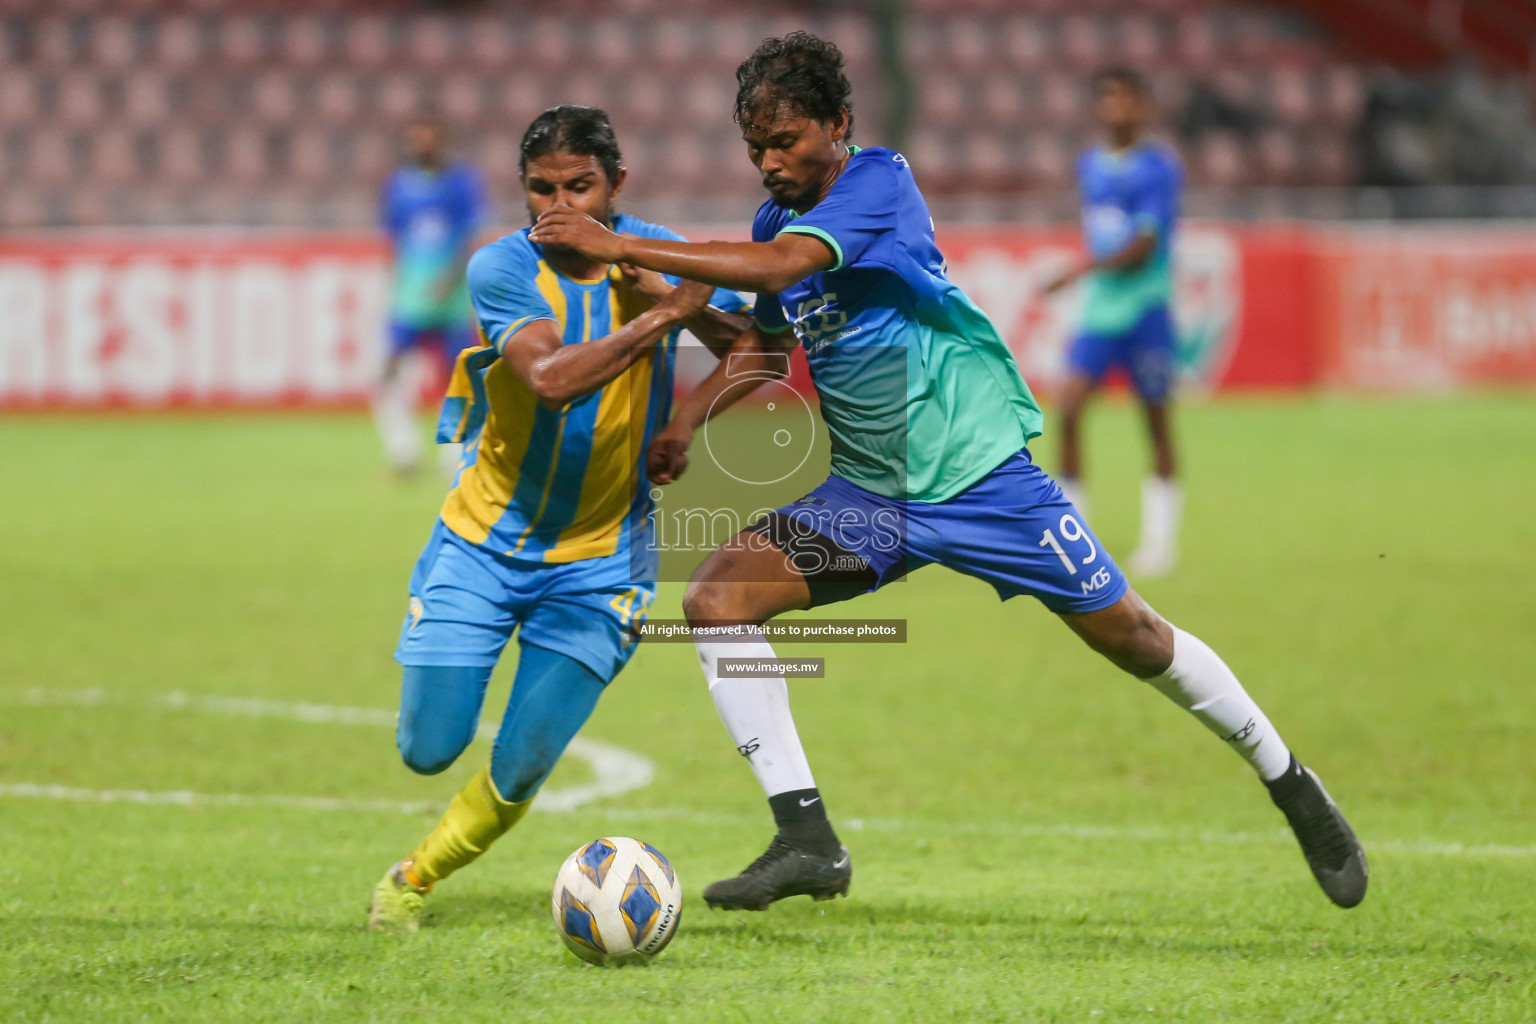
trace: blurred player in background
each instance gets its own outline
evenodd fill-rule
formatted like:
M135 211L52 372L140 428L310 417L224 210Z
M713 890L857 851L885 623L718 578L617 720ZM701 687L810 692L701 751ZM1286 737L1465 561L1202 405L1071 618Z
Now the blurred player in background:
M460 354L445 403L439 439L465 441L464 463L410 581L410 602L396 654L404 672L396 743L407 766L425 775L450 767L476 734L487 683L514 629L520 646L516 676L489 762L456 797L437 827L378 883L370 914L370 928L414 930L430 887L474 859L524 816L534 796L608 684L631 658L637 627L656 589L656 551L645 541L651 498L644 460L647 443L670 414L677 331L684 324L713 350L723 352L752 322L739 295L586 258L567 247L534 245L526 229L480 248L468 265L468 288L484 343ZM521 168L530 218L552 209L577 211L630 236L678 240L680 235L613 210L626 178L608 115L588 107L560 106L535 118L521 142Z
M415 473L422 455L422 441L415 414L418 379L408 363L412 352L436 361L446 369L473 338L473 319L464 270L487 212L482 177L472 165L448 162L446 127L438 119L427 117L410 122L405 135L407 162L392 173L383 188L381 218L391 246L392 275L386 356L374 399L375 417L387 458L398 474ZM441 449L446 470L457 466L458 445Z
M833 830L790 711L786 679L770 669L748 679L725 671L723 657L771 664L775 654L760 626L783 612L831 604L871 591L932 562L990 582L1001 599L1030 594L1059 616L1086 644L1187 711L1251 765L1290 824L1316 880L1335 904L1353 907L1365 897L1367 873L1363 849L1315 774L1302 767L1227 664L1200 639L1168 623L1138 596L1055 483L1034 464L1026 443L1041 433L1042 415L1001 336L984 313L947 278L927 205L902 154L851 145L850 86L836 45L800 32L764 42L737 70L736 121L770 196L755 217L751 242L690 243L624 237L577 211L553 208L540 216L531 237L541 243L567 245L600 260L620 261L756 293L754 344L804 347L831 441L831 476L808 495L761 518L709 556L694 575L683 601L712 698L737 750L750 761L778 828L766 851L740 874L707 886L702 896L714 908L758 910L794 894L826 899L848 892L852 872L849 854ZM669 427L655 444L687 439ZM676 460L682 444L662 452Z
M1068 353L1069 376L1061 396L1061 449L1058 482L1071 501L1086 514L1086 496L1081 482L1080 421L1087 401L1112 367L1125 371L1144 409L1153 450L1154 474L1143 482L1141 539L1127 561L1132 572L1143 577L1165 573L1175 568L1182 499L1168 414L1175 374L1175 334L1170 309L1172 290L1171 247L1179 214L1182 168L1174 151L1144 137L1151 107L1148 87L1137 71L1113 68L1094 77L1096 114L1107 140L1080 155L1076 168L1082 199L1087 257L1046 286L1047 295L1086 277L1079 332Z

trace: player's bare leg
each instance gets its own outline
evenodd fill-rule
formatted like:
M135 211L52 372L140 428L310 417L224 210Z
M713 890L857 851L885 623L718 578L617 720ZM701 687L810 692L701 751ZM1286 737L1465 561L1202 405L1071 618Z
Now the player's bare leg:
M1315 775L1297 762L1271 723L1219 656L1199 639L1163 620L1134 590L1128 590L1121 600L1105 609L1081 614L1061 614L1061 618L1090 646L1125 671L1148 682L1215 732L1254 768L1268 788L1274 802L1286 816L1316 880L1332 901L1343 908L1357 905L1365 896L1369 873L1364 852L1345 818Z
M1060 464L1055 479L1067 498L1076 508L1083 518L1087 519L1086 495L1081 479L1081 425L1084 411L1095 387L1091 379L1079 372L1069 376L1059 396Z
M748 759L767 796L779 830L765 853L738 876L711 884L704 892L706 903L715 908L761 910L776 900L799 894L823 900L848 893L852 863L829 823L789 709L787 680L780 674L749 678L721 677L720 658L772 659L775 653L761 631L762 624L785 611L807 608L811 602L810 588L787 554L750 529L710 555L694 574L683 601L712 699L739 752Z
M1126 563L1134 575L1144 578L1165 574L1176 566L1178 554L1178 537L1182 506L1182 491L1177 479L1175 450L1172 438L1170 407L1166 401L1142 403L1153 456L1153 475L1143 483L1142 500L1141 537Z

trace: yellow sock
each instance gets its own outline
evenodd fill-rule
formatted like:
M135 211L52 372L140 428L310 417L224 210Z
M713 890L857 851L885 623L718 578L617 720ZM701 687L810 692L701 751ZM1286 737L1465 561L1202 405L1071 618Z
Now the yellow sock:
M411 858L410 880L421 888L426 888L476 859L497 839L516 824L529 809L533 798L517 803L505 801L497 791L487 767L481 769L456 796L435 829L425 838Z

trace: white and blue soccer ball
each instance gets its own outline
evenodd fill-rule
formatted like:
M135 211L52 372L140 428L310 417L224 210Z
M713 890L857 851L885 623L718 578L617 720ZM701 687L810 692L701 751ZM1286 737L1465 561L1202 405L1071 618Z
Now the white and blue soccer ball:
M665 856L648 844L628 837L607 837L584 844L567 858L557 873L552 892L552 913L556 927L567 947L580 958L598 965L628 965L646 963L664 949L675 934L682 907L682 890L676 872Z

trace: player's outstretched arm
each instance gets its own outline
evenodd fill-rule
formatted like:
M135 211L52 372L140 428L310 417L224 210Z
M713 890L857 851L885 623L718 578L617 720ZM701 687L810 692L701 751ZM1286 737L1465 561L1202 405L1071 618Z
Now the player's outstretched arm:
M503 345L502 356L545 406L556 409L597 390L619 376L671 330L705 308L714 291L711 286L685 281L663 300L609 335L577 345L565 345L552 320L536 319L512 334Z
M810 235L783 232L769 242L680 242L667 239L634 238L618 235L587 215L559 207L541 214L529 237L535 244L567 246L598 262L615 263L626 262L658 272L730 289L777 294L812 274L835 267L837 260L829 245Z
M678 403L669 422L655 435L647 453L648 476L653 483L664 485L672 483L682 475L688 464L687 451L698 428L733 405L767 380L787 376L789 365L789 349L795 342L795 336L787 331L780 337L765 334L754 325L739 337L714 370Z
M718 358L723 358L745 331L752 326L754 321L751 314L729 312L711 304L684 320L683 325L691 332ZM674 286L658 272L621 263L619 266L625 287L653 303L663 301L672 291Z
M698 313L684 320L682 324L717 357L723 360L743 334L753 327L753 317L749 314L729 312L709 304Z
M1146 262L1156 252L1157 236L1152 233L1143 233L1114 253L1101 259L1086 257L1067 271L1048 283L1043 290L1048 295L1063 288L1089 273L1101 270L1119 271L1137 268Z

